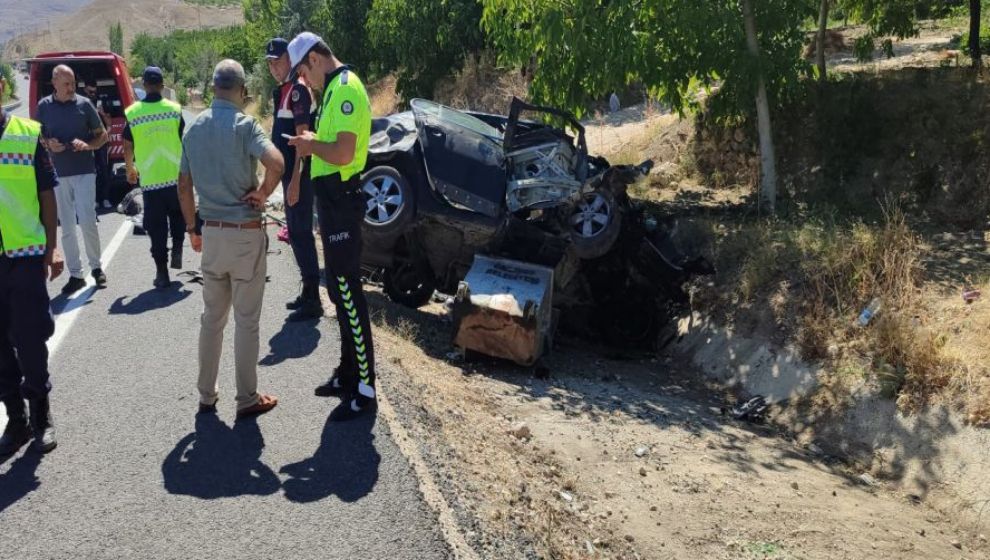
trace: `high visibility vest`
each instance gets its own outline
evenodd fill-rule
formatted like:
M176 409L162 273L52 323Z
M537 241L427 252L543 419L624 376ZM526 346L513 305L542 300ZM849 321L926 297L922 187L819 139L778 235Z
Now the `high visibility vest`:
M317 140L327 143L336 142L339 132L351 132L357 136L355 155L351 162L340 166L329 163L314 154L311 163L311 179L340 173L340 181L346 181L363 170L367 160L371 131L371 111L370 102L364 85L355 74L346 69L332 79L324 92L319 113L316 132Z
M182 145L179 133L181 117L181 106L169 100L163 100L155 102L136 102L125 110L133 139L135 164L140 174L141 187L144 191L161 189L175 186L178 180L182 150Z
M12 258L44 255L47 241L45 230L40 217L40 205L34 160L42 125L31 120L10 116L5 130L0 138L0 244L2 255Z

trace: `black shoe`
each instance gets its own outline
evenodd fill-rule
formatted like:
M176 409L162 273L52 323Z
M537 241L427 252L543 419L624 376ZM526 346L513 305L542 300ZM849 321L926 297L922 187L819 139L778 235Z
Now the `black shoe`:
M170 268L175 269L182 269L183 250L181 244L180 246L174 247L171 252Z
M287 322L298 322L323 318L324 310L319 300L307 299L287 317Z
M86 282L83 278L71 277L67 283L62 290L62 294L67 295L71 295L77 292L86 287Z
M55 433L55 428L52 421L50 410L50 403L48 397L30 400L30 423L34 438L33 450L43 453L47 453L56 448L57 444Z
M98 287L104 287L107 283L107 278L105 274L100 268L92 270L92 275Z
M344 365L338 365L335 369L333 374L329 380L315 389L314 394L319 397L340 397L351 394L354 390L355 382L348 382L346 378L356 379L356 374L350 376L345 374Z
M301 294L291 301L287 302L285 306L287 310L293 311L298 309L306 303L307 299L303 293Z
M0 457L6 457L14 454L23 446L29 442L31 438L31 433L25 413L24 401L19 398L15 398L5 401L6 411L8 418L7 424L0 439Z
M368 415L373 415L377 409L377 399L365 397L356 393L354 396L341 402L331 413L329 419L335 422L344 422L353 420Z
M171 281L166 267L163 262L162 264L158 265L155 279L153 283L154 287L160 290L170 287Z

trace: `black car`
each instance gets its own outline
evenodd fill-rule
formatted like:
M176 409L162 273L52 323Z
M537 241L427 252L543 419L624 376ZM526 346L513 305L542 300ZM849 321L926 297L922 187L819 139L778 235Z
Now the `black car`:
M383 272L384 290L392 300L414 308L426 304L435 290L453 294L478 253L546 265L555 269L555 306L594 309L603 299L595 295L597 278L612 277L614 268L630 267L644 241L655 248L663 244L625 192L629 185L647 176L654 163L611 166L604 158L588 155L584 128L570 113L513 99L508 116L460 111L424 99L413 99L410 111L374 120L367 166L361 181L367 204L364 229L364 267ZM663 255L655 254L669 265L672 279L683 275L683 257ZM524 112L538 114L542 121L561 123L572 130L522 118ZM656 298L660 284L650 279L649 297ZM629 270L618 272L625 279Z

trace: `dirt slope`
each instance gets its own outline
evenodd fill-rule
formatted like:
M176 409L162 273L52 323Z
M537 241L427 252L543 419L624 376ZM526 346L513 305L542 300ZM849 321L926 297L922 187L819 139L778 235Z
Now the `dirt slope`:
M194 5L178 0L95 0L75 12L55 19L47 26L42 24L35 29L10 41L5 47L4 58L15 58L28 56L47 51L60 50L108 49L108 26L120 20L123 26L126 51L134 36L141 32L160 35L176 29L191 29L205 27L218 27L243 23L243 14L240 7L214 8Z

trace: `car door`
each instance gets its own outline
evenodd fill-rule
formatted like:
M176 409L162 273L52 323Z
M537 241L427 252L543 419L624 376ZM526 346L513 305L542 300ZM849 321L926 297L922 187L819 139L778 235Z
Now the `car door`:
M426 168L432 187L454 205L492 217L498 217L503 213L507 179L501 142L501 133L482 121L466 114L429 101L416 99L411 102Z

